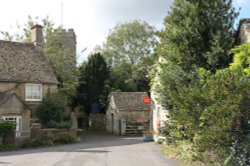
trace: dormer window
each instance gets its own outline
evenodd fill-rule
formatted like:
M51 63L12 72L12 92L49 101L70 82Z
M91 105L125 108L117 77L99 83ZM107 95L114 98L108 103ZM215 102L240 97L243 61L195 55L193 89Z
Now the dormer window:
M26 90L25 97L26 101L42 101L42 84L26 84L25 92Z

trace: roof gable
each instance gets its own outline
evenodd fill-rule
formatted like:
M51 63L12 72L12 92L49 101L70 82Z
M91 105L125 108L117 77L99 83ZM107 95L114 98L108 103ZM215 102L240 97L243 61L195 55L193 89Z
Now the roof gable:
M24 110L23 103L14 93L0 93L0 115L15 114L22 114L20 113Z
M143 98L148 96L146 92L112 92L110 95L111 99L113 96L114 103L118 110L124 111L128 111L132 110L135 111L146 110L150 110L150 104L146 104L143 102Z
M21 82L40 83L44 83L59 84L48 61L43 52L30 43L23 43L4 41L0 41L0 81L13 82Z

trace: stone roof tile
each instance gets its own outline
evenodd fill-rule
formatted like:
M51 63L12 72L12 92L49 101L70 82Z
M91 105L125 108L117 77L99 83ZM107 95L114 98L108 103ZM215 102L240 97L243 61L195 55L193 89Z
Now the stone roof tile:
M16 42L4 41L0 40L0 81L13 82L19 82L40 83L44 83L57 84L59 83L55 76L51 67L47 59L41 50L36 47L30 43L20 43Z
M146 110L150 110L150 104L146 104L143 102L143 98L148 96L146 92L112 92L110 95L111 98L113 96L115 104L118 109L118 110L125 111L129 111L134 110L132 111Z

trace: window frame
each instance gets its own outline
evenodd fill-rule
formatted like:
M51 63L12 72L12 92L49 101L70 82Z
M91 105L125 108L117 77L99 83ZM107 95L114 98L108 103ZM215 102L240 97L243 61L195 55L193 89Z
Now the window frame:
M25 88L25 101L42 101L43 95L43 88L42 84L38 84L26 83ZM28 86L39 86L41 90L40 91L40 99L34 99L34 95L32 93L32 99L26 97L29 95L27 95L27 91L28 87L27 89Z

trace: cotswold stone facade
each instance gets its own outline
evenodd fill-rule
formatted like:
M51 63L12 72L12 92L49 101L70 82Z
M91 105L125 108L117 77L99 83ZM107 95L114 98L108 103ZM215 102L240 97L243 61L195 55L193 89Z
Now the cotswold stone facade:
M17 137L25 135L29 135L29 131L30 121L32 109L37 106L48 93L57 93L57 86L59 83L46 57L41 50L42 40L42 27L36 24L32 29L32 43L22 43L6 41L0 41L0 119L8 121L12 121L17 124L16 129L16 135Z
M121 134L121 121L122 119L126 121L126 125L129 126L144 126L148 128L149 128L150 116L150 104L146 104L143 102L143 98L148 96L146 92L114 92L110 94L109 103L109 105L106 113L106 117L107 131L117 134Z
M240 21L239 28L239 32L240 30L239 35L241 45L243 43L250 43L250 19L241 19Z

